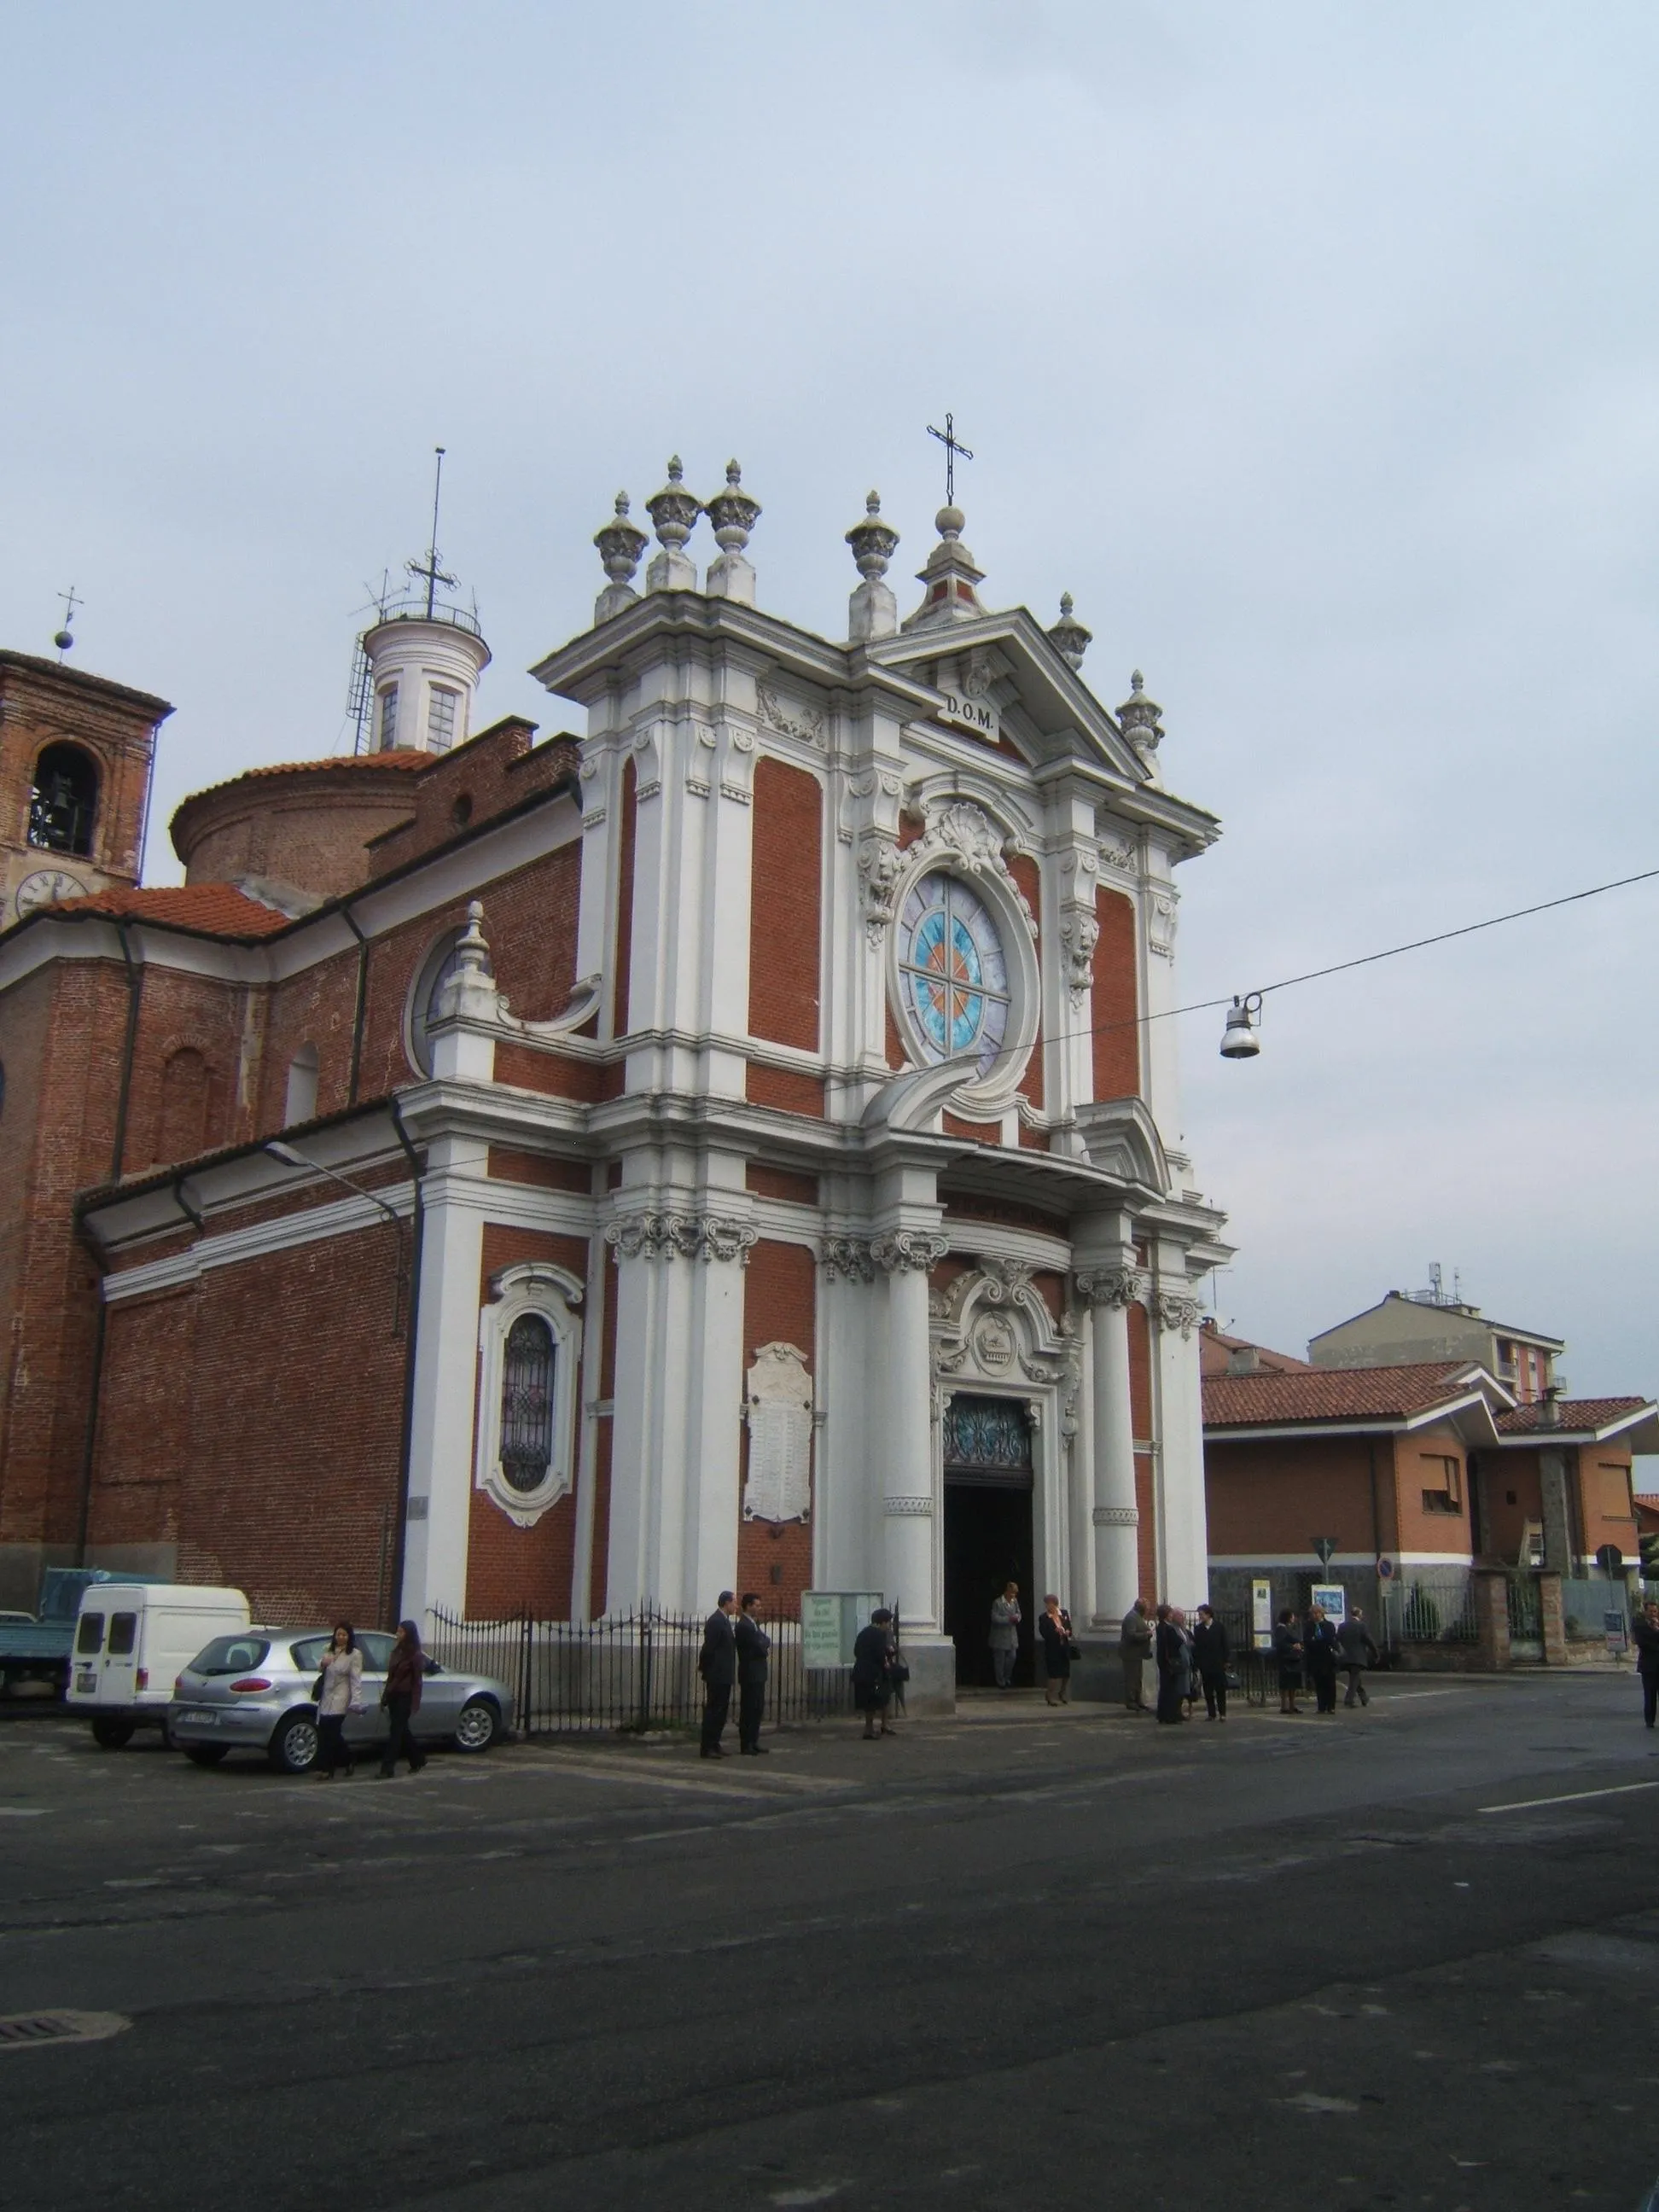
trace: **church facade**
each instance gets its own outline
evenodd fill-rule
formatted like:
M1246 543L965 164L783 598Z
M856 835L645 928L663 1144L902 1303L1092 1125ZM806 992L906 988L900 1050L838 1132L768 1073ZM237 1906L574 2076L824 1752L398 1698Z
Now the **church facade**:
M188 800L173 821L184 888L110 887L28 912L0 938L1 1110L38 1198L53 1132L58 1178L36 1231L62 1243L70 1323L44 1395L10 1382L0 1444L0 1561L86 1556L246 1586L259 1611L592 1618L641 1603L704 1611L721 1588L754 1588L787 1608L805 1587L879 1591L899 1610L922 1695L975 1676L990 1598L1009 1577L1104 1628L1139 1594L1191 1605L1206 1590L1197 1292L1227 1248L1181 1143L1174 1030L1176 867L1214 839L1214 819L1163 786L1158 710L1139 687L1112 714L1081 678L1087 630L987 607L959 509L945 507L908 618L885 575L898 540L874 499L847 537L860 574L843 640L823 639L763 608L747 548L760 511L736 471L705 504L673 465L649 507L655 551L623 501L596 540L607 575L592 623L532 671L586 727L538 744L517 719L468 735L483 641L454 610L394 609L366 637L368 750L240 777ZM13 1269L14 1340L46 1326Z

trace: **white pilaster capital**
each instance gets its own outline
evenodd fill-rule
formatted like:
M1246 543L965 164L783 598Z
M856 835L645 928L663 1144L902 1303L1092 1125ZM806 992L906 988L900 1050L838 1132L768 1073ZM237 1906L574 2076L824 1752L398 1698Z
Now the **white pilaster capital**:
M1161 1329L1170 1332L1178 1331L1183 1340L1189 1339L1200 1317L1201 1308L1195 1299L1182 1294L1162 1291L1156 1295L1155 1306L1157 1317Z
M872 1282L876 1268L870 1240L848 1236L830 1236L821 1241L818 1259L830 1281L844 1276L848 1281Z
M926 1274L945 1257L950 1247L947 1237L924 1231L896 1230L872 1239L869 1249L872 1263L891 1277L909 1270Z
M1073 1277L1079 1297L1091 1306L1124 1310L1139 1302L1146 1294L1150 1279L1137 1269L1125 1266L1080 1271Z
M603 1237L620 1259L675 1260L678 1256L706 1262L738 1261L745 1267L758 1233L751 1224L733 1218L706 1214L694 1215L670 1212L642 1212L606 1224Z

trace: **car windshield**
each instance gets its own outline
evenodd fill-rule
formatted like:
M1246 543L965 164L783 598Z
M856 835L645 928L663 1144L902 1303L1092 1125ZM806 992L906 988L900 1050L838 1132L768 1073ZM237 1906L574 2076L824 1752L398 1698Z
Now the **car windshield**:
M191 1661L189 1671L201 1675L214 1676L246 1674L261 1664L270 1647L266 1639L244 1635L216 1638Z

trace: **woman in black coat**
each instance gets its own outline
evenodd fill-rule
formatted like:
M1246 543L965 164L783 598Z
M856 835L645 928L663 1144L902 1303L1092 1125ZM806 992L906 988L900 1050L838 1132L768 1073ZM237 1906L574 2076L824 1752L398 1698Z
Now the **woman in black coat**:
M1230 1643L1225 1628L1207 1603L1198 1607L1196 1624L1192 1632L1193 1653L1206 1700L1207 1717L1211 1720L1226 1720L1226 1674L1231 1656Z
M1316 1692L1317 1712L1336 1712L1337 1674L1340 1655L1335 1626L1322 1606L1316 1604L1311 1607L1304 1634L1304 1655L1307 1670Z
M1297 1633L1293 1610L1287 1608L1281 1613L1273 1635L1273 1647L1278 1671L1282 1716L1299 1713L1297 1697L1302 1686L1302 1642Z
M896 1650L890 1610L884 1607L873 1611L869 1624L859 1632L853 1648L853 1685L855 1708L865 1714L864 1740L898 1733L888 1723L887 1711L892 1691L892 1672Z
M1072 1666L1072 1623L1068 1612L1061 1607L1057 1595L1050 1594L1044 1600L1044 1608L1036 1624L1042 1644L1046 1674L1045 1700L1049 1705L1069 1703L1069 1680Z

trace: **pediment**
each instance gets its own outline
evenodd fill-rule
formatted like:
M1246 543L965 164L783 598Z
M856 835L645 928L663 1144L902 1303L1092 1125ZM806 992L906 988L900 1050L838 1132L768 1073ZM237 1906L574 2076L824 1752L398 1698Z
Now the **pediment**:
M1017 609L966 623L883 640L869 648L871 660L903 672L933 689L940 702L928 720L945 731L1018 756L1035 769L1067 759L1091 763L1136 788L1155 782L1155 777L1115 720L1026 609Z

